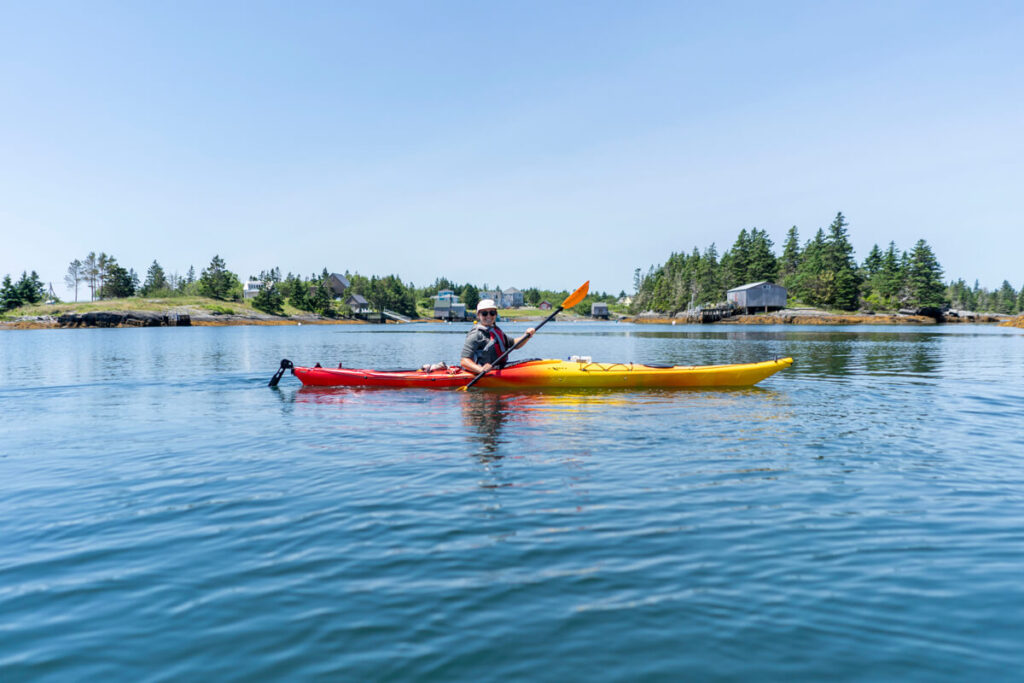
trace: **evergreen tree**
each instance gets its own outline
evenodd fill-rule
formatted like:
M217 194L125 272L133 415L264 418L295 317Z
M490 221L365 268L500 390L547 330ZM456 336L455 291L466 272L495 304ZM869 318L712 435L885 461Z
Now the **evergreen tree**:
M135 289L130 272L118 264L112 257L108 257L105 262L105 274L102 285L98 294L101 299L126 298L134 295Z
M198 282L199 293L203 296L223 300L236 300L240 298L242 285L235 274L227 270L225 261L216 254L207 268L203 270Z
M722 286L727 290L750 282L748 277L751 255L751 242L750 235L744 227L740 232L732 248L723 254L721 260Z
M701 257L696 269L696 300L699 305L705 303L714 304L721 301L724 297L725 290L722 285L722 276L719 265L716 246L713 242L705 251Z
M962 278L948 285L946 296L953 308L964 310L975 310L976 306L976 299L974 293Z
M923 238L916 243L909 257L909 262L906 272L906 285L909 289L910 303L920 306L941 306L945 304L945 288L942 282L942 269L932 251Z
M1017 312L1024 314L1024 285L1023 283L1021 288L1020 288L1017 300Z
M775 282L778 271L778 263L773 251L773 243L766 231L755 228L750 232L748 262L746 276L746 282L770 281Z
M779 283L788 289L792 286L791 281L799 268L802 258L802 253L799 242L799 236L797 226L794 225L789 229L784 247L783 252L779 265Z
M30 276L23 272L18 282L14 285L18 302L19 301L18 305L26 305L38 303L44 300L46 293L46 289L39 277L36 271L32 270Z
M102 294L98 293L103 289L109 274L109 270L112 264L116 263L116 259L108 255L104 252L100 252L96 260L97 272L97 292L102 299Z
M1017 306L1017 293L1008 280L1004 280L997 294L996 312L1009 315L1016 312Z
M882 270L882 266L883 256L879 246L875 244L866 258L862 267L866 278L870 281L874 279Z
M466 306L466 311L475 310L480 298L479 291L475 285L467 284L463 287L461 297L462 301ZM539 303L541 298L538 290L535 304Z
M881 271L878 282L878 292L882 299L891 308L896 307L898 294L901 288L902 280L901 262L902 256L896 248L894 242L891 241L882 259Z
M85 258L83 262L83 276L89 287L90 291L90 300L94 300L98 289L100 274L98 260L95 252L90 252Z
M75 258L69 265L64 279L67 286L74 290L76 303L78 300L78 291L79 283L82 282L84 275L82 262Z
M263 286L257 293L252 302L253 307L257 309L273 315L284 315L284 296L278 284L280 280L280 273L278 269L274 268L269 271L261 271L259 281L264 282Z
M331 297L325 279L315 277L312 277L309 285L305 303L307 307L306 309L317 313L321 315L329 315L333 314Z
M9 274L6 274L0 286L0 312L5 312L18 307L22 304L18 288L14 284Z
M852 246L849 241L845 217L840 211L829 228L822 257L822 267L827 279L829 273L833 283L830 296L822 303L843 310L855 310L859 304L860 282L854 259Z
M819 227L813 239L808 241L803 250L800 264L792 279L791 288L794 298L813 306L824 305L832 296L832 279L824 275L823 262L826 240L824 231Z
M169 284L165 273L163 269L155 259L148 269L146 274L146 278L141 289L142 296L150 296L158 292L169 288Z

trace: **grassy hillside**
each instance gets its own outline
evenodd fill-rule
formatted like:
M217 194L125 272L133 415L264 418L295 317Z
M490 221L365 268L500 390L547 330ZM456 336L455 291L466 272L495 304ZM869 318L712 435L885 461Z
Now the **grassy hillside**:
M100 311L130 311L165 312L175 310L192 309L224 314L247 315L266 315L256 309L247 301L224 301L198 296L188 296L150 299L137 297L101 300L89 302L45 304L38 304L20 307L7 312L5 317L10 319L22 316L57 316L68 313L82 313ZM286 316L310 314L286 304L284 310Z

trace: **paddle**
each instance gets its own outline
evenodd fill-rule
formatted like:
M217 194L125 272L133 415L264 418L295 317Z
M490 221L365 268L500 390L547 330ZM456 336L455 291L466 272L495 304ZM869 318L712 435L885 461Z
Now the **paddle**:
M572 308L585 298L589 289L589 279L575 291L566 298L552 313L539 324L535 327L535 333L544 325L551 320L560 312L568 308ZM526 338L518 344L513 345L498 357L492 364L492 369L499 363L509 355L509 353L525 343ZM458 391L465 391L472 386L489 371L485 370L478 374L466 385L458 389Z

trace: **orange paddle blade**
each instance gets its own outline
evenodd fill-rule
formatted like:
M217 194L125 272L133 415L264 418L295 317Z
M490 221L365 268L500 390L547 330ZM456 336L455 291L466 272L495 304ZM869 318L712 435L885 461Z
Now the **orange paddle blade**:
M585 298L589 289L589 279L575 291L566 298L561 305L561 308L566 309L572 308Z

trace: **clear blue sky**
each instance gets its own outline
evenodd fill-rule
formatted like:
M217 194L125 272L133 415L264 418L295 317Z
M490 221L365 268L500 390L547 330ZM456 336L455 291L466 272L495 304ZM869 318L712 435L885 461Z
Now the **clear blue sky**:
M1024 285L1024 2L685 3L681 2L43 2L0 1L0 275L35 269L66 298L62 280L68 261L104 250L142 274L155 258L169 271L200 270L217 253L243 278L271 265L304 274L322 269L398 275L421 286L442 275L462 283L571 289L587 278L601 291L631 290L633 269L660 263L673 251L730 246L741 228L765 228L780 251L786 229L796 224L804 241L842 210L860 261L874 243L908 249L921 237L932 245L949 278L980 279L982 286Z

